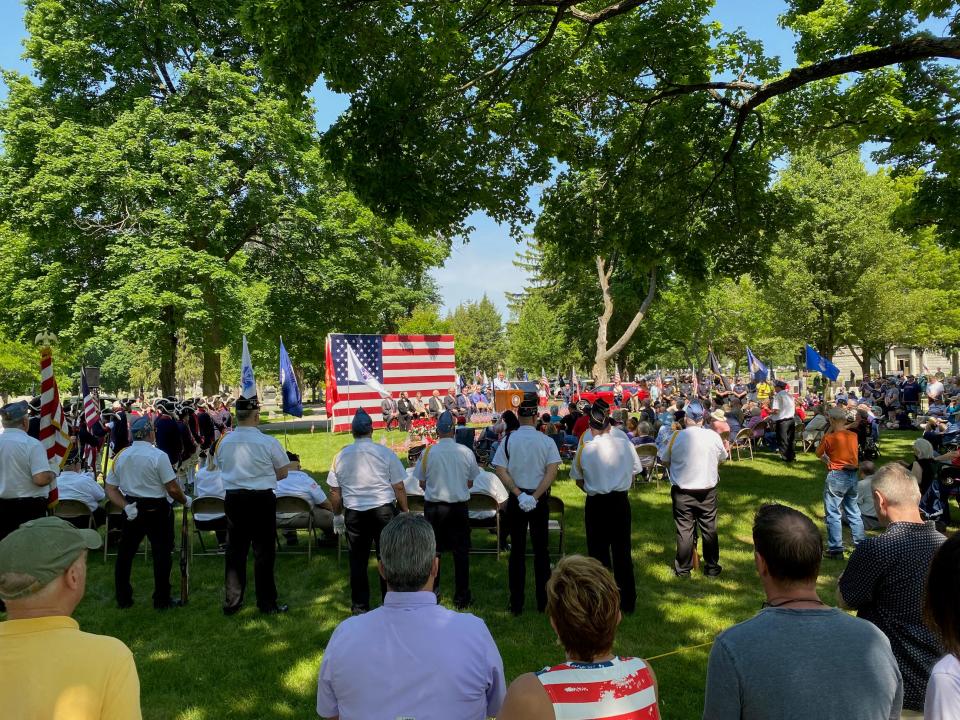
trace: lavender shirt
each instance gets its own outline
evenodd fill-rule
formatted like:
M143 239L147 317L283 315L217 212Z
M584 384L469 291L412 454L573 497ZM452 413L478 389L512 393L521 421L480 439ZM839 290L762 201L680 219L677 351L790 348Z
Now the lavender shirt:
M498 713L506 691L502 660L491 635L484 622L472 614L455 612L438 605L433 592L415 592L387 592L383 606L365 614L346 619L335 630L325 651L318 678L317 713L324 718L339 716L340 720L481 720Z

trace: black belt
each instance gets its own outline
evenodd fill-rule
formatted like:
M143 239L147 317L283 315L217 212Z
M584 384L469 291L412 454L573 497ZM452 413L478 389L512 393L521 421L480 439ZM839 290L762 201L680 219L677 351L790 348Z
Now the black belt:
M426 500L423 502L435 505L453 506L466 505L470 501L459 501L453 502L430 500Z
M41 502L47 503L48 497L38 496L33 496L35 497L19 498L0 499L0 503L7 504L21 504Z

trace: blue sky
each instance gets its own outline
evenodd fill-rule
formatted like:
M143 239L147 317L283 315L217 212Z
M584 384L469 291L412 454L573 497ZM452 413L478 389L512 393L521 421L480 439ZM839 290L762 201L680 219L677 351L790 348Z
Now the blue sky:
M512 265L518 245L509 235L508 231L483 214L475 214L468 221L475 228L468 243L456 240L449 258L443 267L433 271L445 307L450 308L465 300L479 299L485 292L507 317L505 292L519 290L525 283L525 273ZM778 27L777 17L786 8L782 0L717 0L712 17L720 21L725 28L743 27L751 37L763 39L768 53L781 56L783 68L793 63L792 34ZM23 20L23 5L16 0L4 0L0 5L0 68L29 71L29 65L20 58L25 30ZM347 106L346 98L328 91L319 82L312 92L317 108L316 117L319 130L325 130ZM0 83L0 98L6 95L5 89Z

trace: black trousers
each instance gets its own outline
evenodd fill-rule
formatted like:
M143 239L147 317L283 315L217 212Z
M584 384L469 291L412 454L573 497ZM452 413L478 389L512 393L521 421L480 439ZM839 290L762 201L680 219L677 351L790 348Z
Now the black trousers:
M274 574L276 550L276 496L272 490L228 490L225 494L225 511L228 522L227 543L225 554L225 597L224 610L233 610L243 603L247 580L247 559L251 544L253 549L257 608L267 613L277 606L277 592Z
M715 487L707 490L683 490L673 485L671 492L674 519L676 527L677 552L675 562L675 573L680 574L688 574L692 568L696 540L695 529L699 531L702 541L704 568L705 574L715 574L720 572L719 557L719 545L716 527L717 513L717 492Z
M469 582L470 527L467 502L450 503L427 501L424 504L424 516L433 528L436 539L438 556L445 552L451 552L453 556L455 579L454 604L460 606L468 605L471 601ZM439 593L440 575L439 570L434 585L434 591Z
M409 413L405 414L401 413L398 417L398 428L402 431L408 431L410 426L412 416Z
M370 592L368 572L371 544L376 548L376 558L380 558L380 535L383 529L397 514L397 508L392 503L363 511L345 510L344 517L349 548L351 599L352 609L367 611L370 607ZM381 602L387 591L385 580L380 576Z
M585 527L588 553L590 557L597 559L607 568L612 570L621 595L620 606L623 612L634 612L636 604L636 588L634 570L631 552L631 509L627 492L622 491L588 496L585 502Z
M538 612L546 609L546 585L550 575L550 562L548 544L548 523L549 517L548 494L544 494L539 500L535 509L527 513L520 509L517 497L511 493L507 503L506 518L511 540L511 547L508 566L510 601L510 611L516 614L522 613L525 597L526 563L526 542L528 527L534 555L535 586Z
M27 498L5 499L0 500L0 541L15 530L22 524L31 520L37 519L45 516L47 511L47 498L43 497Z
M395 416L386 416L385 414L384 420L385 424L384 429L389 431L392 426L396 428L400 428L400 422L399 415Z
M169 603L171 590L170 577L174 544L174 515L172 507L166 498L143 498L127 497L127 502L136 503L138 516L132 521L123 513L121 517L121 533L115 570L115 595L119 607L129 607L133 602L133 590L130 580L133 561L144 536L149 540L152 556L154 580L153 607L163 607Z
M796 425L794 417L789 419L779 420L776 423L776 431L780 452L785 461L792 462L795 458L795 433Z

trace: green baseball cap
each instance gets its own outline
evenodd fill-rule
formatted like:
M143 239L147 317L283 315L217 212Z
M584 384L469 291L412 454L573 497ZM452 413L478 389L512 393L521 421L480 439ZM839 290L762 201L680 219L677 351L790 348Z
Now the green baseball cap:
M83 550L94 550L103 546L99 533L91 529L78 529L61 518L50 516L26 522L0 542L0 598L13 599L27 596L39 590L61 575L77 558ZM4 582L4 576L9 573L30 576L37 581L10 593Z

